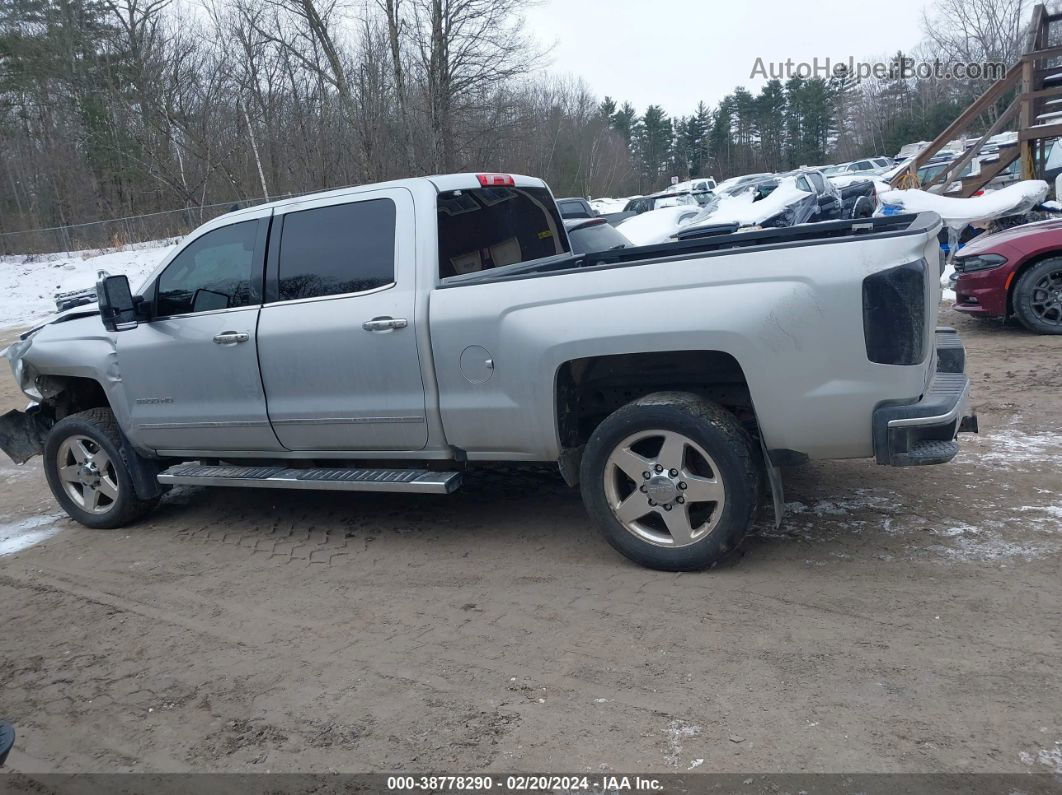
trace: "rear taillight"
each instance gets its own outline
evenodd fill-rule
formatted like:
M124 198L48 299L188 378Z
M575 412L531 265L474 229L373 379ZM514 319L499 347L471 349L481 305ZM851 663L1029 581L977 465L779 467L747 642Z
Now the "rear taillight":
M871 362L892 365L915 365L925 359L925 292L926 264L923 259L873 274L864 279L862 292L864 333L867 356Z
M476 174L479 183L484 187L515 187L515 181L512 175L495 173L493 174Z

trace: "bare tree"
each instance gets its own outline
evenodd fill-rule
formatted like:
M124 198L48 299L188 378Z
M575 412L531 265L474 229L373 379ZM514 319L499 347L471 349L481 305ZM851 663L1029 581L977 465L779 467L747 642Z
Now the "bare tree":
M406 164L409 173L416 171L416 162L413 131L410 116L402 48L403 37L407 24L402 15L403 4L401 0L376 0L377 6L384 12L387 28L388 41L394 84L394 91L399 112Z
M524 4L523 0L410 0L412 7L412 37L426 94L426 103L429 120L431 169L436 172L451 170L459 163L456 116L464 110L483 110L502 86L531 70L540 56L523 32L520 11Z

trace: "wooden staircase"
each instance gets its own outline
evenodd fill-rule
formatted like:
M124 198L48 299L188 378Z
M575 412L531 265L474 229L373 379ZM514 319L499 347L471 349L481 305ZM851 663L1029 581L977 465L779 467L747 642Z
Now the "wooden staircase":
M946 189L981 152L988 140L1009 128L1017 117L1017 142L999 145L997 160L981 161L978 173L961 180L961 196L970 197L1020 157L1022 179L1033 179L1043 174L1048 152L1047 141L1062 137L1062 103L1055 101L1062 96L1062 46L1049 47L1051 26L1062 21L1062 14L1048 14L1044 5L1040 4L1034 8L1029 37L1029 47L1019 62L1011 67L1003 78L991 86L902 170L890 180L894 188L920 187L935 193L944 193ZM999 102L1013 93L1013 99L976 142L932 179L920 184L918 170L951 141L962 135L982 117L992 112Z

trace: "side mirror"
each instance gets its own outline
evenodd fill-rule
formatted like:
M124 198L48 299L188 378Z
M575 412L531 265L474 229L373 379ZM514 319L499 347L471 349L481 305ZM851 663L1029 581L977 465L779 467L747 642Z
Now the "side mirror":
M97 294L101 316L103 324L108 331L120 331L136 328L138 324L136 309L136 302L131 292L127 275L117 275L111 276L101 272L97 287Z

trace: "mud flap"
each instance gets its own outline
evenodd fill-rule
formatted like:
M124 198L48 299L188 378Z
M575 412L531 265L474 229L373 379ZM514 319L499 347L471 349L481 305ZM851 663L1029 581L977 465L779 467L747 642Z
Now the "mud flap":
M0 417L0 447L16 464L23 464L34 456L43 453L44 438L48 430L39 414L11 410Z
M775 520L774 524L776 531L781 525L785 508L783 487L780 469L772 463L762 438L760 438L760 445L767 477L770 486Z
M121 454L133 483L134 491L139 499L145 500L157 497L164 493L169 487L164 487L157 479L162 469L158 461L146 458L138 453L129 441L124 432L121 432Z

